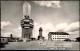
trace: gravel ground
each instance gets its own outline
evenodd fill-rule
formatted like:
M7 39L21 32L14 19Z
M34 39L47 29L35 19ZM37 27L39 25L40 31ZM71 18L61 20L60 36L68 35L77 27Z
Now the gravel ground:
M4 48L1 48L1 50L79 50L79 42L68 42L54 41L43 41L45 42L39 41L37 39L37 41L23 42L9 42L7 45L6 44Z

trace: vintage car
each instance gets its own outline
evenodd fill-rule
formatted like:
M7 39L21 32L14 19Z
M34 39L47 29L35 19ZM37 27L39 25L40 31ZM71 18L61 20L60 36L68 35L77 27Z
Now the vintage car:
M8 39L4 37L0 37L0 41L1 39L0 44L0 48L5 47L6 44L8 44Z
M1 43L6 44L8 44L8 38L2 37L1 38Z

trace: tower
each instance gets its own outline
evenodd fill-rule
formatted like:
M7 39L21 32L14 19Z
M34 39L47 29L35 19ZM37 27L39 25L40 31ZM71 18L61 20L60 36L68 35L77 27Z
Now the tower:
M38 40L43 39L45 38L42 36L42 32L43 30L41 26L39 29L39 33Z
M39 36L42 37L42 31L43 31L41 27L39 29Z
M11 39L13 36L11 33L10 35Z
M33 26L33 21L34 20L30 19L30 13L31 5L27 2L26 1L23 5L23 17L24 17L21 21L22 33L22 38L26 38L30 39L32 36L32 32L33 28L34 24ZM30 9L29 10L29 8L30 8Z

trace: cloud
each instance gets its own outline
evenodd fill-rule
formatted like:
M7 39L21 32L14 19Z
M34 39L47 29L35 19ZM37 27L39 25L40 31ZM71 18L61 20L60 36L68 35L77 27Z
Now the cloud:
M15 32L17 32L21 31L21 26L17 27L19 28L14 29Z
M10 37L10 34L12 34L12 32L4 32L6 33L1 32L1 36L6 37Z
M16 37L21 37L22 33L22 29L20 25L18 28L14 29L13 30L13 35Z
M52 23L48 23L44 25L43 29L48 31L51 30L49 31L54 31L54 27Z
M68 25L67 23L62 23L58 24L55 28L55 31L64 31L65 28L69 26Z
M65 23L61 23L57 25L56 24L55 30L57 31L61 31L70 32L79 30L79 22L75 22L70 24Z
M38 24L40 23L34 22L33 34L33 37L37 38L39 34L39 27L43 25Z
M48 33L50 32L54 32L55 30L55 28L52 23L48 23L44 25L43 28L43 37L44 35L45 39L48 39Z
M60 1L32 1L36 4L39 4L41 6L51 7L56 8L60 8L61 6L60 5Z
M42 34L45 38L46 40L48 38L48 34L50 31L54 31L54 27L52 23L42 24L41 24L34 22L34 26L33 33L34 31L33 36L33 37L37 38L39 34L39 29L41 26L43 30Z
M66 28L64 31L74 32L75 31L79 30L79 22L75 22L73 23L72 23L67 27Z
M10 34L12 34L14 38L15 37L21 37L22 32L21 34L22 30L20 26L19 27L12 30L13 31L9 31L3 32L1 30L1 36L6 37L10 37Z
M72 32L68 32L70 35L70 39L74 40L75 38L79 37L79 30L77 31Z
M3 21L1 23L1 29L3 29L3 28L11 25L13 24L8 21L7 22Z
M70 24L65 23L61 23L55 26L51 23L41 24L40 24L36 22L34 22L33 35L33 37L37 38L39 34L39 29L41 26L43 30L42 34L44 38L45 36L45 39L48 39L48 33L51 32L56 32L60 31L69 33L71 35L69 36L73 38L71 39L78 37L79 35L79 22L75 22ZM22 29L20 25L19 27L18 27L14 29L12 29L14 30L10 32L0 33L4 36L10 36L10 34L13 34L14 37L21 37L22 33Z
M75 36L77 34L77 36L74 37L77 37L79 34L80 33L76 31L79 31L79 22L75 22L70 24L65 23L61 23L55 26L51 23L44 24L40 24L35 22L34 25L34 31L35 29L34 33L34 37L36 37L36 39L39 34L39 28L42 27L43 31L43 33L42 33L46 40L47 38L48 40L48 33L51 32L69 32L69 34L73 34L74 32ZM76 32L76 33L75 34L75 32Z
M78 21L70 24L64 23L62 23L58 24L55 28L56 31L65 32L69 33L70 35L70 39L74 40L74 38L79 37L79 22Z

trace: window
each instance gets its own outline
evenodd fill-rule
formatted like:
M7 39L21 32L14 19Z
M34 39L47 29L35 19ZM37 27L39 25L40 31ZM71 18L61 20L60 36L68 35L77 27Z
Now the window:
M29 22L24 22L24 24L29 24Z

